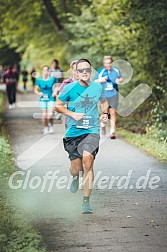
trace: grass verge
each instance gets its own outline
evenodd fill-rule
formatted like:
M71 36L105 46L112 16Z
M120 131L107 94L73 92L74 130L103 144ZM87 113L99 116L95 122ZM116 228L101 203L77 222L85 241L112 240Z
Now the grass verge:
M167 142L159 141L156 139L151 137L151 136L144 134L139 134L130 132L121 128L119 128L118 130L117 128L117 133L127 141L132 144L142 149L151 155L155 157L161 161L166 162L167 162Z
M42 243L42 239L40 235L34 227L32 226L31 219L27 217L25 213L14 206L12 202L12 198L10 195L10 190L8 186L8 181L9 177L16 169L13 158L13 153L12 153L8 138L7 133L2 124L0 126L0 184L1 188L0 193L0 251L3 252L47 252L44 246ZM0 113L2 116L4 105L4 95L0 93Z

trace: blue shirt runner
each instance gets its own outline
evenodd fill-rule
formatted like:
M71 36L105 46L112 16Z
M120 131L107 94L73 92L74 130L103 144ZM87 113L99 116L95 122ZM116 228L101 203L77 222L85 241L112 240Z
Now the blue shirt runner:
M117 68L113 67L112 67L111 71L106 70L103 66L102 68L98 69L97 73L95 77L95 80L102 77L106 77L107 75L107 81L102 83L101 84L103 88L104 92L106 98L110 98L114 96L118 95L118 86L115 82L116 78L121 78L121 74L119 70Z

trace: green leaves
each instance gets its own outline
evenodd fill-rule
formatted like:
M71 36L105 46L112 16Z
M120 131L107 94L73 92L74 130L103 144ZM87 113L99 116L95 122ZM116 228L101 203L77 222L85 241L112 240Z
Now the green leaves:
M160 99L164 106L167 77L166 67L167 57L167 36L166 29L167 17L166 2L163 0L158 1L156 0L134 0L91 0L84 1L76 0L72 1L68 0L52 0L48 1L54 10L51 14L47 8L46 1L42 0L38 1L28 0L19 1L15 0L1 0L2 4L1 6L2 10L1 20L2 42L4 41L9 47L15 47L17 51L23 54L23 61L37 66L50 63L53 58L60 58L60 64L68 69L71 60L83 57L89 58L96 69L102 65L102 59L104 55L111 54L115 60L121 58L130 62L134 71L133 79L126 86L126 92L131 90L140 83L146 83L154 89L159 86L165 90L156 89L151 98L155 103ZM54 27L53 22L57 20L60 24L63 30L57 31ZM151 124L152 122L152 115L147 107L146 116ZM151 103L149 107L151 111Z

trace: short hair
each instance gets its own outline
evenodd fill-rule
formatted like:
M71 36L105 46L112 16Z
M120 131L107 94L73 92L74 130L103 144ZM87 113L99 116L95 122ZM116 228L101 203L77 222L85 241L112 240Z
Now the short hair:
M83 62L87 62L91 67L91 64L89 60L85 59L82 59L78 60L76 64L76 69L78 65L78 64Z
M79 61L77 60L73 60L70 64L70 68L71 68Z
M56 63L58 65L59 65L59 61L57 59L53 59L52 64L53 62Z
M48 71L49 70L49 66L48 65L44 65L42 68L42 69L46 67L47 67Z
M110 59L112 63L113 61L112 56L111 55L107 55L103 57L103 61L107 59Z

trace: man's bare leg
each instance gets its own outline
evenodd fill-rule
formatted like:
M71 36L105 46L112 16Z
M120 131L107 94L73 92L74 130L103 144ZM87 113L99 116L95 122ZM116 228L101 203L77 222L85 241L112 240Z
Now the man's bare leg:
M42 110L42 124L44 128L43 131L44 135L48 133L48 125L47 112L46 110Z
M76 159L71 161L71 165L70 170L72 176L77 176L82 169L82 160L79 158Z
M83 208L82 213L85 214L89 214L93 213L91 206L90 208L89 200L92 189L93 182L94 178L93 165L94 161L94 157L91 153L84 151L83 154L83 161L82 159L83 167L83 201Z
M70 187L71 192L75 193L78 190L79 186L79 171L83 170L82 169L82 160L79 158L76 159L71 161L71 165L70 170L72 177L73 175L73 180Z
M116 113L115 109L111 108L109 109L110 117L110 137L114 136L116 127Z
M43 127L47 127L48 122L47 115L47 111L46 110L42 110L42 123Z
M92 190L92 186L94 178L93 166L94 160L94 156L91 154L85 151L83 153L83 161L82 159L83 167L83 185L84 195L82 196L89 197L90 195Z
M48 124L48 130L50 134L51 132L51 135L54 131L53 126L53 109L51 108L49 108L47 112Z
M54 112L52 108L49 108L47 112L47 114L48 122L52 124L53 126L53 112Z

